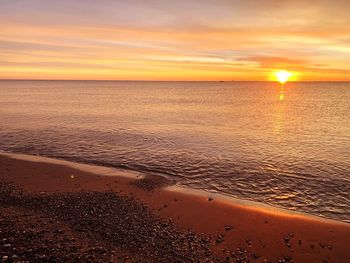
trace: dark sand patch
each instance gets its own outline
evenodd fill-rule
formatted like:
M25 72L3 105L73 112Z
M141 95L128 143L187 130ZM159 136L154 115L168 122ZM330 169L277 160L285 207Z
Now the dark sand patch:
M43 260L64 261L69 260L78 261L91 260L95 262L105 262L117 257L116 253L111 253L114 246L118 250L126 251L132 261L141 262L170 262L175 259L179 262L211 262L216 260L210 249L210 240L204 237L200 237L193 232L181 231L174 226L171 221L162 219L154 215L148 208L136 201L132 197L120 196L112 192L92 192L45 194L25 194L8 183L0 183L0 203L5 213L1 217L1 231L6 233L7 238L4 242L10 242L10 248L4 244L0 255L5 258L21 260ZM64 228L72 236L76 236L80 239L70 238L59 239ZM24 222L30 225L23 225L22 214L25 209L31 220ZM83 240L94 241L83 249ZM56 224L47 224L43 219L49 222L56 222ZM26 231L24 236L20 235L20 231ZM42 219L39 215L45 215ZM68 228L61 226L66 224Z

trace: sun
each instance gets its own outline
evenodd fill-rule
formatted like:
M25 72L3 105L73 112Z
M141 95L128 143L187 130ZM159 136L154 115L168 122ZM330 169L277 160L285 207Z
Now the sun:
M275 72L275 76L280 83L283 84L287 82L289 78L293 75L292 73L285 70L283 70Z

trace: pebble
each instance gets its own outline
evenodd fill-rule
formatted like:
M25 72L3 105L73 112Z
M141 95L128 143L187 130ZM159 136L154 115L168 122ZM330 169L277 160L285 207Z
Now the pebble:
M192 232L177 229L172 222L159 217L150 209L129 196L123 196L113 192L93 192L59 193L43 195L39 194L21 194L5 185L0 179L0 204L3 209L5 206L28 210L26 219L22 221L24 215L13 217L15 226L5 228L0 225L2 231L6 230L9 237L14 238L11 242L17 252L16 261L30 260L32 262L47 261L78 262L110 262L112 255L110 246L127 251L134 251L135 255L130 255L129 262L153 262L156 257L162 262L170 262L174 259L185 259L189 262L222 262L212 253L210 241ZM12 246L7 238L2 234L4 247ZM81 235L91 242L87 245L80 240ZM217 239L219 243L224 241L224 235L219 235ZM17 227L29 223L33 224L22 229ZM72 238L70 230L77 234L77 238ZM60 228L62 223L70 229ZM92 243L97 245L91 247ZM134 260L135 256L139 260Z
M231 226L226 226L223 228L227 231L229 231L233 229Z
M220 234L220 236L219 234L216 240L217 243L220 243L224 241L224 236Z

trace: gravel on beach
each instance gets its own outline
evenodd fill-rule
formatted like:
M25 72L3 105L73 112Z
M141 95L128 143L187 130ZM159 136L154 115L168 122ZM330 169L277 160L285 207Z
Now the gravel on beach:
M43 194L25 194L13 185L0 181L0 205L1 209L0 224L1 237L0 242L0 261L15 262L25 261L36 262L164 262L218 262L219 258L213 255L210 246L211 242L209 237L201 237L190 231L178 230L170 220L162 219L152 213L152 211L131 197L118 195L113 192L90 192Z

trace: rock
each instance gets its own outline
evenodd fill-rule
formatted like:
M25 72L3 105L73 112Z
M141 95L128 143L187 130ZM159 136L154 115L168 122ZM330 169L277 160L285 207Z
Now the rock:
M232 227L227 225L228 226L226 226L223 228L227 231L229 231L233 229Z
M217 243L220 243L224 241L224 236L220 234L220 236L219 234L216 240Z

